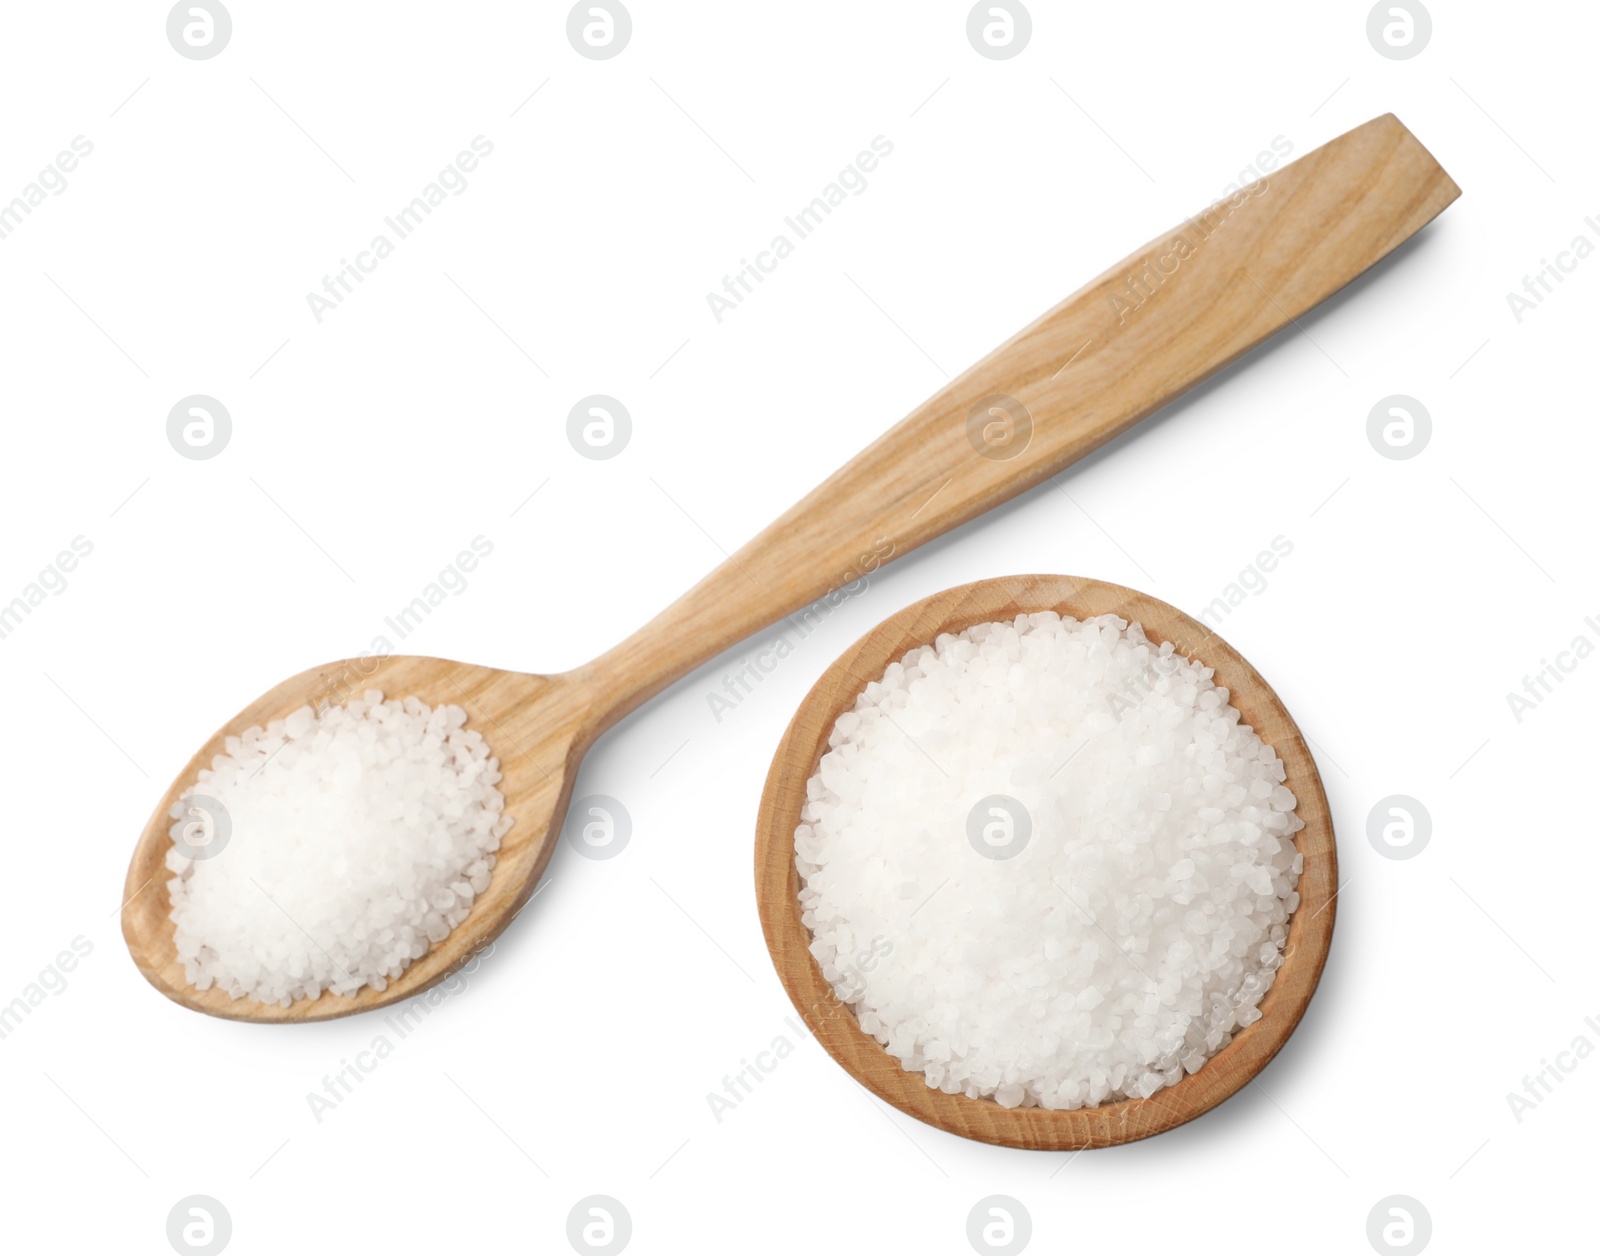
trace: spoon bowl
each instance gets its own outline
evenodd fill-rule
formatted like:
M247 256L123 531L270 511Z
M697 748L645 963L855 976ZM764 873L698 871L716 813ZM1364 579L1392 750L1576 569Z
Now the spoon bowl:
M1058 575L1025 575L961 585L914 604L878 625L837 658L806 696L779 745L765 784L756 830L755 875L760 920L772 961L792 1002L818 1041L848 1073L877 1096L915 1118L959 1136L1017 1148L1067 1150L1115 1145L1157 1134L1202 1115L1244 1087L1278 1052L1301 1019L1322 972L1332 936L1338 880L1333 828L1322 784L1306 742L1274 691L1240 654L1204 625L1164 602L1115 584ZM837 717L853 708L859 694L912 648L932 644L938 635L1046 610L1083 619L1110 613L1141 624L1152 643L1172 642L1179 654L1210 666L1243 718L1282 759L1304 828L1293 839L1305 861L1281 967L1260 1006L1261 1019L1244 1028L1194 1073L1149 1097L1072 1110L1001 1106L992 1099L971 1099L928 1087L921 1073L906 1071L839 1000L808 949L813 935L802 922L794 840L808 780L815 774Z
M225 1018L263 1023L296 1023L332 1019L404 1001L443 979L494 939L529 899L551 855L563 819L578 761L590 736L588 689L570 675L539 676L425 657L393 656L344 660L301 672L264 694L215 733L194 756L157 805L136 846L124 888L123 934L137 967L161 993L190 1009ZM166 864L172 805L224 749L225 738L285 717L300 707L342 703L370 689L381 689L387 698L415 696L430 706L454 703L468 712L468 727L482 732L503 773L499 787L514 822L502 839L488 888L476 897L465 920L380 992L369 985L349 996L329 993L283 1006L189 985L176 951Z

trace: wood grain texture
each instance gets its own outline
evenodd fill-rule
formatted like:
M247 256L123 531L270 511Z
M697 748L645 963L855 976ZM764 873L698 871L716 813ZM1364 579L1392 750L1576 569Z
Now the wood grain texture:
M1460 194L1456 185L1412 134L1390 114L1360 126L1262 179L1259 188L1203 211L1108 270L959 376L774 522L646 628L599 660L597 666L649 695L767 625L1056 474L1218 371L1347 284L1424 226ZM1004 395L1024 406L1033 429L1023 448L1005 458L980 455L969 438L968 420L986 399Z
M842 654L809 692L781 741L765 783L756 833L755 876L759 915L769 951L787 994L819 1042L861 1084L908 1115L965 1138L1025 1149L1072 1150L1121 1144L1163 1132L1203 1114L1241 1089L1273 1058L1299 1022L1322 973L1334 926L1337 864L1332 822L1321 782L1305 740L1273 690L1236 650L1200 623L1165 603L1121 586L1067 576L1023 575L960 586L916 603L873 629ZM1298 888L1302 899L1290 922L1283 965L1260 1007L1262 1015L1192 1075L1152 1096L1070 1111L1003 1107L989 1099L974 1100L928 1088L921 1073L909 1072L860 1026L851 1010L837 999L808 948L812 936L801 920L794 840L808 780L816 771L834 723L891 663L943 633L1048 609L1081 619L1108 612L1141 623L1152 642L1172 641L1178 652L1212 667L1244 719L1281 756L1305 826L1294 840L1305 861Z
M427 989L496 935L529 898L559 833L578 760L595 737L652 695L754 632L820 599L1066 467L1221 368L1357 276L1422 227L1460 193L1452 181L1401 123L1388 114L1355 129L1166 233L1037 320L923 404L638 632L583 668L558 676L531 676L433 659L344 660L293 677L241 711L203 747L164 796L136 845L125 889L123 933L138 967L163 994L202 1013L271 1022L318 1020L391 1004ZM515 821L490 885L463 924L381 993L370 990L281 1009L188 988L174 954L164 871L170 805L220 749L226 736L323 700L338 701L368 685L429 703L461 703L503 766L507 809ZM968 423L1000 394L1026 418L1026 436L999 450L973 440Z
M266 1023L291 1023L327 1020L393 1004L425 991L490 944L528 900L550 857L565 812L578 762L596 730L591 692L561 676L534 676L424 657L394 656L339 661L292 676L244 709L199 750L156 806L135 850L125 883L122 924L125 941L140 971L158 991L186 1007L220 1017ZM500 786L514 823L503 838L489 887L475 900L465 921L381 992L368 987L349 997L327 994L284 1007L189 986L176 953L166 862L172 803L223 750L225 737L326 701L338 705L368 689L382 689L387 697L416 696L431 706L456 703L468 711L468 727L483 733L504 774Z

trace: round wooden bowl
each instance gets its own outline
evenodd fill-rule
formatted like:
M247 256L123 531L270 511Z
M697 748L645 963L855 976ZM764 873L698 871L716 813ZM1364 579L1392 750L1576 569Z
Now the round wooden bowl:
M788 995L819 1043L861 1084L908 1115L956 1135L1010 1147L1057 1151L1117 1145L1164 1132L1209 1111L1246 1085L1279 1051L1305 1011L1322 971L1334 925L1337 873L1334 834L1325 795L1307 744L1276 694L1238 652L1200 623L1166 603L1117 585L1066 576L1025 574L956 587L919 602L884 621L843 653L817 681L786 730L766 780L758 819L755 866L759 913L769 952ZM929 1088L920 1072L907 1072L873 1037L862 1031L852 1010L838 1000L808 948L812 936L802 922L793 838L809 778L814 774L837 716L852 708L860 692L910 649L932 644L939 634L1049 609L1080 619L1111 613L1141 624L1152 642L1172 641L1178 652L1210 666L1247 723L1280 754L1305 827L1293 839L1304 859L1299 906L1291 917L1284 962L1260 1007L1262 1015L1192 1075L1152 1096L1079 1109L1005 1108L990 1099L975 1100Z

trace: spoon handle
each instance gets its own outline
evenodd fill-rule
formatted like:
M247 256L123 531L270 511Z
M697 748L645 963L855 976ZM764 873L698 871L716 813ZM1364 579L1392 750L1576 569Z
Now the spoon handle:
M602 691L595 709L602 729L703 662L780 618L843 592L871 571L1059 472L1219 370L1348 283L1424 226L1460 194L1455 183L1393 114L1376 118L1215 203L1095 279L973 366L889 430L640 631L577 673Z

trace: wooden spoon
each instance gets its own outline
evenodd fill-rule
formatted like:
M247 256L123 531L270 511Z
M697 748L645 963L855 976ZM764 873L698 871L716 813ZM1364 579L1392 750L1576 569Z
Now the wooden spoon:
M124 937L140 970L162 993L195 1011L266 1023L329 1019L411 998L462 964L499 933L530 896L556 842L580 757L600 733L663 688L741 640L1043 480L1101 445L1278 331L1392 251L1460 195L1456 185L1397 119L1385 114L1247 186L1139 251L1014 336L890 430L635 635L584 667L561 675L535 676L419 657L345 660L292 677L244 709L201 749L158 804L132 855L122 912ZM189 987L176 957L165 866L171 805L231 736L309 703L340 702L368 687L433 703L460 703L501 760L507 809L515 819L491 882L461 925L385 989L274 1006Z
M1241 1089L1271 1060L1299 1022L1319 979L1331 939L1338 882L1333 828L1322 785L1306 742L1273 690L1235 650L1203 625L1165 602L1117 585L1066 576L1010 576L961 586L918 602L883 622L849 648L822 676L802 703L779 746L766 781L758 819L755 860L758 907L768 949L787 993L818 1040L843 1067L875 1094L913 1117L963 1137L1020 1148L1062 1150L1107 1146L1149 1137L1199 1116ZM991 1099L975 1100L929 1088L920 1072L906 1072L837 998L810 951L811 935L801 919L794 839L808 779L815 773L837 716L852 709L861 690L914 647L932 644L939 634L1049 609L1081 619L1110 613L1141 624L1152 642L1172 642L1180 654L1211 666L1243 718L1282 758L1304 827L1294 840L1305 861L1281 967L1260 1007L1261 1019L1244 1029L1195 1073L1149 1097L1070 1111L1003 1107Z

